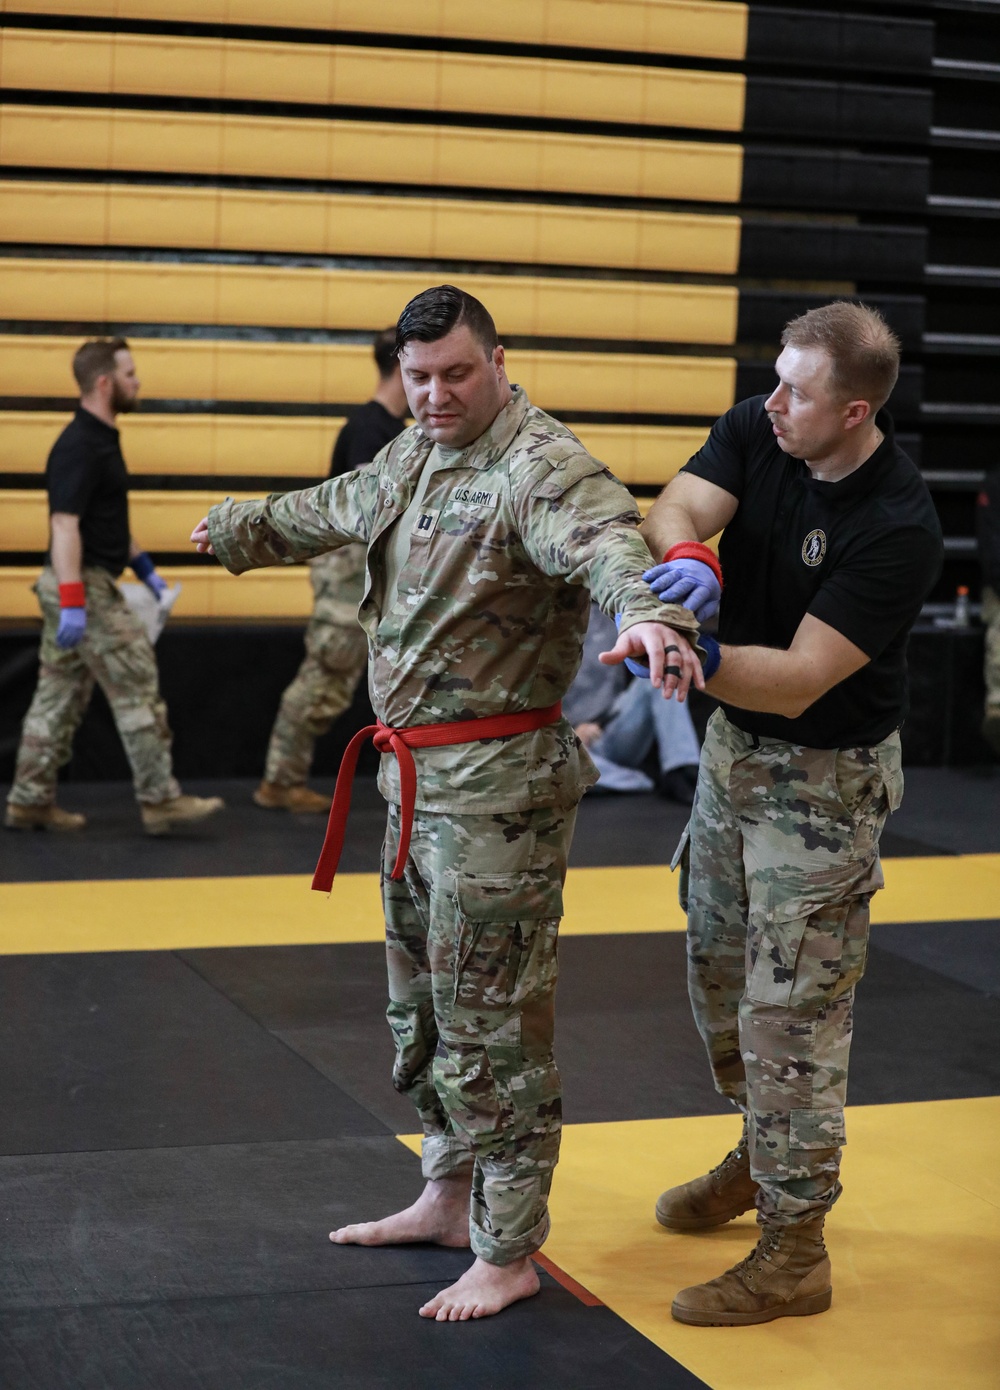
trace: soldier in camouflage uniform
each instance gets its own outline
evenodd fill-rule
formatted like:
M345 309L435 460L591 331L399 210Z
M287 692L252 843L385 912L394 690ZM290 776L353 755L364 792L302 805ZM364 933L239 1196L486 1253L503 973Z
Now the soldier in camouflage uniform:
M424 1316L453 1321L493 1313L539 1289L530 1258L548 1232L547 1197L559 1149L560 1082L552 1054L557 931L576 805L596 772L557 707L579 665L591 592L606 612L623 616L614 658L646 652L657 681L668 645L676 652L662 688L669 695L700 679L700 664L684 636L696 637L697 625L685 608L660 605L641 579L650 557L636 530L638 515L630 495L572 434L508 384L494 325L481 303L447 285L412 300L398 322L397 343L414 426L385 448L369 467L305 492L214 509L192 537L232 571L299 560L354 540L367 544L367 586L359 614L371 648L370 681L373 706L383 724L405 731L444 722L468 731L470 722L503 715L524 723L524 732L416 750L415 822L404 865L395 869L405 807L397 761L383 756L378 785L391 806L382 869L390 997L388 1016L396 1041L395 1086L414 1100L423 1125L424 1193L407 1212L331 1233L337 1243L378 1244L419 1240L471 1246L477 1258L467 1275L420 1309Z
M900 803L902 784L898 730L906 710L905 646L908 632L941 566L942 534L925 484L893 438L891 417L880 409L898 374L898 343L879 316L859 304L836 304L810 312L786 326L775 393L739 404L717 422L708 442L661 495L646 521L651 547L666 557L649 575L656 592L689 605L703 621L722 593L718 642L707 636L706 689L723 703L709 723L691 821L673 862L681 865L681 901L688 915L689 993L718 1090L744 1112L743 1133L735 1149L711 1173L661 1194L655 1213L662 1226L681 1232L711 1228L755 1207L761 1233L756 1249L731 1271L676 1295L672 1315L685 1323L741 1325L822 1311L831 1305L831 1269L823 1241L824 1219L837 1198L855 988L866 966L870 896L884 884L877 845L886 817ZM718 562L702 543L723 528Z
M84 827L85 817L55 804L58 770L69 760L73 738L97 682L105 693L130 763L144 831L161 836L176 826L195 823L223 808L221 799L184 795L172 773L171 739L152 646L142 625L130 610L114 582L126 564L158 597L168 586L129 533L128 475L115 424L118 414L133 408L141 388L129 347L123 338L85 342L73 357L73 371L81 391L80 407L51 450L46 471L51 533L48 562L35 586L43 616L38 687L23 725L14 778L6 809L5 827L16 830L77 831Z
M350 705L367 663L367 638L356 617L364 593L365 547L359 543L309 560L314 605L305 636L306 655L294 679L284 693L269 742L263 781L254 794L256 804L267 809L284 809L296 812L317 812L329 809L330 799L306 786L316 741ZM395 351L395 327L376 334L373 350L379 379L372 399L352 412L336 440L329 476L339 476L371 461L382 447L398 435L405 425L406 401Z

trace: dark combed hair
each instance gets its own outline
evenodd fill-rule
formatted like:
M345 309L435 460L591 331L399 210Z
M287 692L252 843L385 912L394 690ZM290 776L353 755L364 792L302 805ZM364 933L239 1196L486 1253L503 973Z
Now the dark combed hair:
M782 345L803 348L815 347L824 350L831 359L831 388L845 400L867 400L875 411L885 404L897 380L900 360L900 342L879 312L857 301L837 301L811 310L787 323L781 338Z
M484 305L477 299L457 287L445 284L424 291L412 299L402 311L395 330L395 350L397 357L409 341L434 342L446 337L457 325L465 324L482 345L487 355L491 356L499 342L495 323Z
M89 340L81 345L74 355L72 363L73 374L82 394L89 393L100 376L114 373L116 365L114 356L120 351L130 349L126 338L113 338Z
M375 337L373 345L374 355L380 377L385 380L394 373L397 364L396 353L396 328L393 326L379 331Z

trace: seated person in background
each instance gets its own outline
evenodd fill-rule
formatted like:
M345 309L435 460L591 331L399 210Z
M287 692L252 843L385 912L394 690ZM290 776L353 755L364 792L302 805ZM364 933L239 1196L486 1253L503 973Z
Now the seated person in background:
M988 473L982 490L977 499L976 515L979 556L983 571L982 618L986 626L985 675L986 693L982 734L995 752L1000 753L1000 468Z
M614 645L616 635L614 622L592 603L580 669L563 702L564 712L601 773L595 791L646 792L656 789L662 796L690 806L697 781L700 746L687 703L663 700L662 695L648 680L630 680L623 666L601 665L597 653ZM660 771L656 782L643 769L655 746Z

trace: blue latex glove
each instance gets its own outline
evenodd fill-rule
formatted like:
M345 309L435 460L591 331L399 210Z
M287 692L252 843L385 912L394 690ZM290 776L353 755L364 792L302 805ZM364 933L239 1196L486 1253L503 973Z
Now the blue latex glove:
M652 567L645 572L643 577L661 601L680 604L689 609L700 623L717 614L721 597L721 587L715 574L709 565L691 558L681 558Z
M154 563L147 552L140 552L131 560L131 565L135 574L153 593L158 600L169 588L168 584L156 572Z
M648 663L642 663L634 658L626 657L624 663L627 670L632 674L637 677L648 680L651 678ZM616 629L620 630L622 615L616 613L615 618Z
M82 607L67 607L61 609L59 623L56 636L56 645L63 650L68 650L76 647L85 635L86 625L86 609Z

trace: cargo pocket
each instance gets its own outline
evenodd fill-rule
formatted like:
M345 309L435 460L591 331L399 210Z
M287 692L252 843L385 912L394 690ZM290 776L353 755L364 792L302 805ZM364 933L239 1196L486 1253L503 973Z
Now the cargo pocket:
M555 972L555 937L563 909L561 881L542 871L528 871L519 874L488 877L456 877L457 928L454 985L454 1003L461 1008L490 1011L507 1009L547 983L547 975Z
M839 869L827 884L777 903L771 888L759 945L747 989L748 998L760 1003L794 1007L829 1002L853 987L863 976L867 960L870 918L869 897L884 883L877 857L859 872L853 865L849 876Z
M678 900L681 908L686 914L688 910L690 871L690 839L691 827L689 821L683 830L669 866L671 872L679 868L678 891Z
M793 1179L806 1179L828 1169L835 1171L839 1164L837 1155L846 1142L844 1111L840 1108L820 1110L792 1110L789 1115L788 1160L788 1178Z

